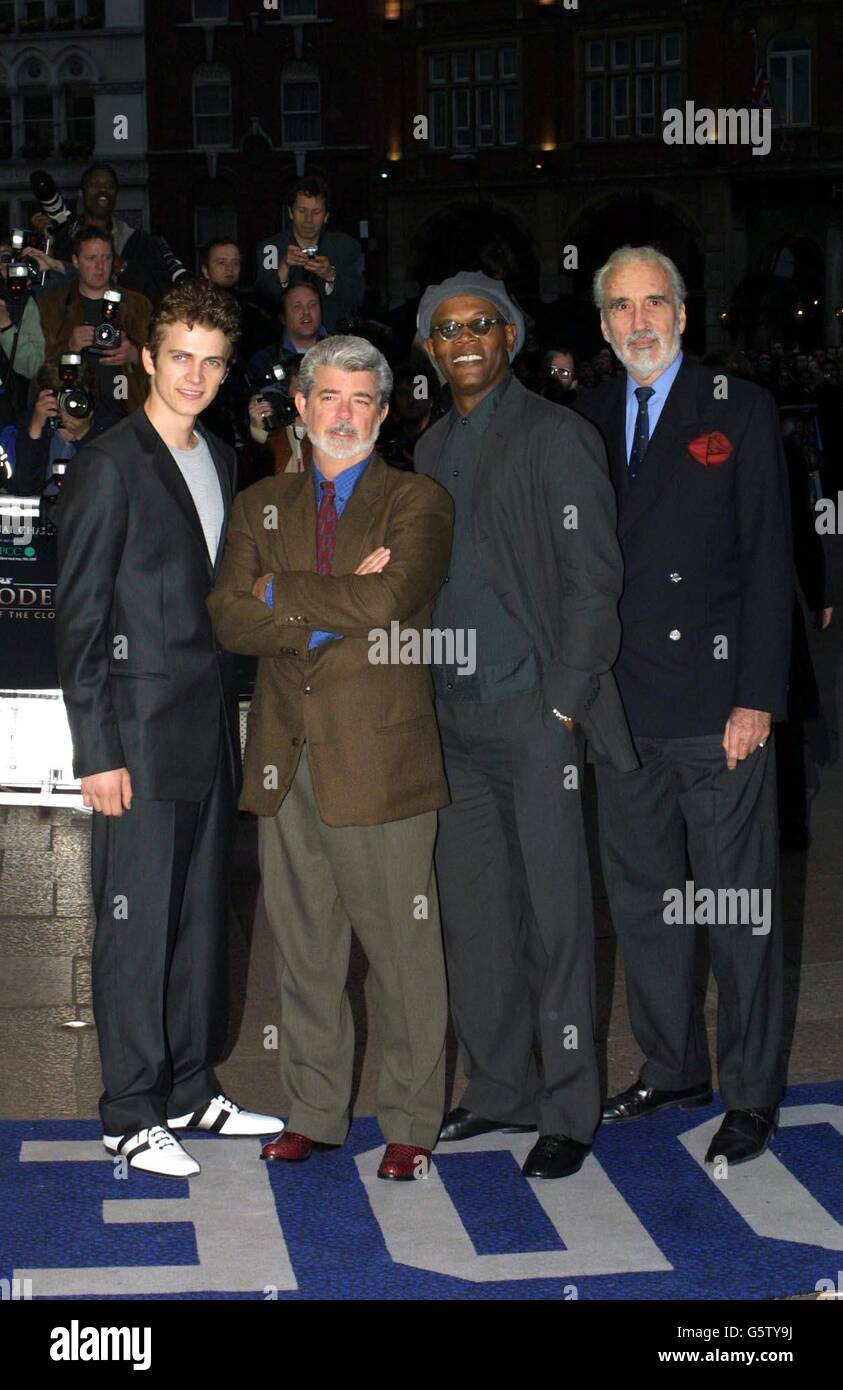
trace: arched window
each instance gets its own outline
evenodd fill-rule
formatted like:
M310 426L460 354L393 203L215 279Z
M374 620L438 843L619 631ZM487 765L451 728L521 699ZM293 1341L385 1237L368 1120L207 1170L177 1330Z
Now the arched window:
M786 33L773 38L768 47L768 71L774 122L778 125L789 126L809 125L811 121L811 49L807 39L795 33Z
M52 153L54 144L53 112L52 97L47 84L47 71L40 59L32 58L24 66L19 75L21 130L21 148L25 158L40 158Z
M291 62L284 65L281 84L282 120L282 144L286 146L317 145L321 143L321 99L319 73L314 65L302 62Z
M193 98L194 144L197 148L229 148L232 143L232 105L231 78L227 68L217 63L198 66L193 75Z
M59 71L59 81L61 85L65 136L61 151L66 155L85 156L93 151L96 142L95 93L96 75L81 55L73 54L64 60Z

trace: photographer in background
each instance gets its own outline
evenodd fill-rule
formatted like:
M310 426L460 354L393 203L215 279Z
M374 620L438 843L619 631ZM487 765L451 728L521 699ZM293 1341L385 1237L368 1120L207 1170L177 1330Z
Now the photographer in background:
M290 189L287 205L291 228L267 239L258 248L255 288L273 305L277 305L282 293L288 286L306 283L318 291L326 333L333 333L340 319L352 315L364 298L363 253L358 242L344 233L324 230L330 215L328 186L320 176L312 175L297 180ZM266 266L271 249L275 254L275 265Z
M53 255L66 262L70 260L75 238L83 227L96 227L110 236L115 254L118 259L117 278L119 289L145 295L153 305L176 283L188 273L186 267L173 253L165 239L134 227L114 215L119 185L116 172L109 164L95 163L83 172L80 183L82 210L78 216L67 220L55 229ZM34 214L33 225L43 229L50 225L47 212Z
M57 496L61 485L62 464L74 456L83 443L89 442L122 419L120 409L110 400L98 400L95 395L93 371L83 362L76 373L63 372L61 361L47 360L40 368L35 379L37 394L30 416L17 431L14 443L14 471L6 491L17 496ZM75 375L74 389L68 390L67 375ZM79 413L86 402L89 408L86 414Z
M24 260L26 252L17 257L7 236L0 240L0 425L13 425L25 401L27 381L34 377L45 358L45 342L37 307L27 287L15 293L9 286L9 267Z
M279 304L278 313L281 335L274 345L261 348L248 360L247 372L249 376L261 379L269 373L274 362L284 362L287 358L302 355L319 340L327 336L327 331L323 325L319 295L311 286L304 284L291 285L284 291Z
M95 364L99 398L115 401L130 413L146 399L147 383L140 359L140 348L147 339L152 306L146 296L122 289L112 325L118 332L116 345L109 347L95 341L113 302L105 299L110 288L114 259L114 247L110 235L95 227L85 227L74 236L72 244L72 263L78 274L78 280L42 296L38 304L48 357L56 357L65 352L81 352Z
M312 458L312 447L296 408L295 399L301 355L286 359L284 366L285 376L276 384L270 384L249 398L248 412L252 444L251 457L253 480L279 473L305 471Z
M256 303L254 290L242 287L240 283L242 255L239 245L233 240L221 237L211 240L201 251L199 263L200 277L220 289L226 290L234 296L241 313L241 337L239 341L239 358L246 362L258 348L269 342L275 331L275 317ZM215 426L210 426L218 433Z

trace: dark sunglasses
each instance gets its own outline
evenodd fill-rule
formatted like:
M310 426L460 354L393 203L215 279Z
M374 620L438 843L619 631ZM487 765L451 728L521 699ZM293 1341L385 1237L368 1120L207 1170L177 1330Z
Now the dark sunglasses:
M496 317L479 316L467 322L462 322L450 319L431 325L431 334L438 334L442 340L453 340L458 337L463 328L468 327L473 336L481 337L486 335L496 324L504 324L506 320Z

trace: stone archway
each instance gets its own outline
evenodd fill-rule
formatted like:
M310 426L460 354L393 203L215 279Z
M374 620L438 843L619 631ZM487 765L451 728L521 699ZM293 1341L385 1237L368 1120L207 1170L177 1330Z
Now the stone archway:
M624 191L616 194L606 194L581 209L565 231L563 243L578 247L578 268L573 271L560 267L560 280L567 292L557 302L558 332L581 353L591 355L604 346L597 313L592 300L592 283L595 272L620 245L654 245L674 260L684 277L688 290L687 306L688 320L684 341L689 351L701 354L705 351L706 305L702 235L673 200L657 193Z
M412 277L421 286L438 283L462 270L482 269L488 274L504 280L508 288L522 304L536 297L539 278L539 267L532 241L513 213L487 198L450 203L436 212L423 223L414 236L411 251Z
M800 236L786 235L767 245L758 260L758 270L744 279L736 288L732 302L732 329L736 342L749 349L767 350L772 340L780 341L788 348L799 347L806 351L823 344L825 267L823 251L812 239Z

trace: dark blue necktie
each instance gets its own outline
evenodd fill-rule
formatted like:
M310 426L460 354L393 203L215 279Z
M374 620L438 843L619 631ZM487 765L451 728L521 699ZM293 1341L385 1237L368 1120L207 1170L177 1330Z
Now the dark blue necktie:
M654 388L641 386L635 389L634 393L638 401L638 410L634 428L632 447L628 464L628 471L630 480L635 480L647 449L650 437L649 430L648 401L655 393Z

